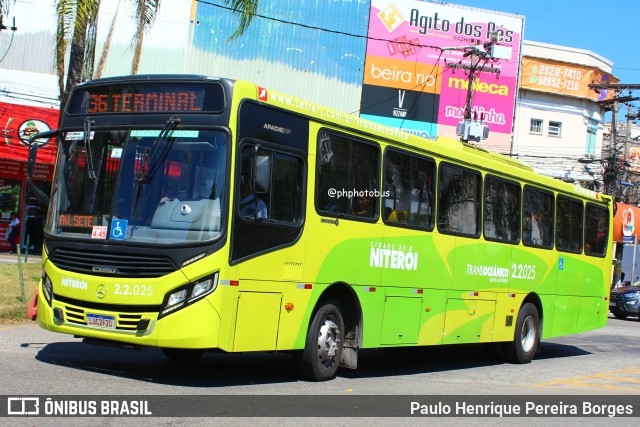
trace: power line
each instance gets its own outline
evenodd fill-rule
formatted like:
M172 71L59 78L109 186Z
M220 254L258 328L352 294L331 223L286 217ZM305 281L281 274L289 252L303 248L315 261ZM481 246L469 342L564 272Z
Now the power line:
M334 30L325 28L296 22L264 15L256 13L252 16L270 21L291 25L303 28L336 34L362 39L369 40L387 42L393 42L398 43L394 40L385 38L378 38L365 35L356 34L338 30ZM204 0L195 0L198 2L229 11L234 12L234 8L209 2ZM437 46L419 44L409 41L402 43L418 48L429 48L438 50L442 49Z

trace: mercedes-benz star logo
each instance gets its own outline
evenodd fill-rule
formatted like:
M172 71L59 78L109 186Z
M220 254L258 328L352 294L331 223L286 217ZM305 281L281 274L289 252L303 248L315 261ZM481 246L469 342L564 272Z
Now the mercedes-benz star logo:
M103 299L106 295L107 293L107 289L105 285L101 284L97 287L96 294L96 295L99 299Z

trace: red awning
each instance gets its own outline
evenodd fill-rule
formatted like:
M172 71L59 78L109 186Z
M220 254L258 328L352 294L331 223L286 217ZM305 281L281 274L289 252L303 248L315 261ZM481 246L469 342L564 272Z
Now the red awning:
M59 110L52 108L45 108L0 102L0 127L2 134L0 134L0 159L27 162L29 149L27 143L29 138L35 133L52 129L57 127L59 114ZM37 163L54 164L57 151L55 140L47 141L38 141L41 146L38 152Z

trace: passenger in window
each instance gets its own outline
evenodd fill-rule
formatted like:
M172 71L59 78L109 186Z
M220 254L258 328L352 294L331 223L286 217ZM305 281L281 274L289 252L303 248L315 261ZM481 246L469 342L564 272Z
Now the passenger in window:
M265 202L261 199L255 196L255 195L251 188L251 175L243 171L241 178L241 198L239 205L241 217L242 216L246 218L261 219L267 219L267 207Z
M542 235L541 228L539 225L539 216L536 212L532 217L531 226L531 241L533 245L538 245L538 246L542 245Z
M354 206L353 211L354 215L370 217L372 216L372 207L371 198L364 196L356 197L354 201Z

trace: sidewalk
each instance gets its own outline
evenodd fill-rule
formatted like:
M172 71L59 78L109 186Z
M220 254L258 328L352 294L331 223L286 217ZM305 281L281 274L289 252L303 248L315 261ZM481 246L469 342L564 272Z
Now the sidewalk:
M0 252L0 264L17 263L18 261L18 254L14 253L15 254L10 254L7 252ZM27 263L42 263L42 258L40 254L28 254L27 259ZM20 260L23 264L25 261L25 255L24 253L20 255Z

